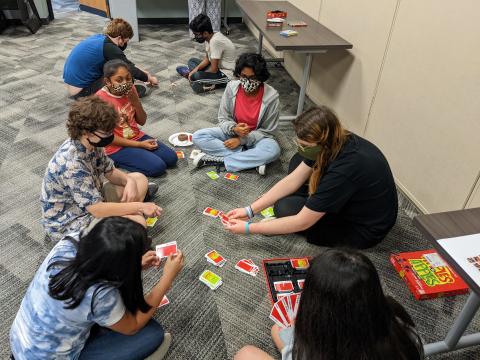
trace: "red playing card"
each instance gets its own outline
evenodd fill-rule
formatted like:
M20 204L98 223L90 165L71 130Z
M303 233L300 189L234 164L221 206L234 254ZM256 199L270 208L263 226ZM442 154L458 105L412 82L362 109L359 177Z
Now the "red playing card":
M272 319L276 324L282 328L286 328L287 326L284 322L284 320L278 310L275 306L273 306L270 315L270 319Z
M255 268L254 265L251 264L244 260L239 260L241 261L237 262L236 267L246 272L252 272L254 269Z
M303 290L304 285L305 281L304 279L299 279L301 280L297 280L298 287L302 290Z
M296 259L292 259L290 260L291 264L294 269L306 269L309 267L309 263L308 258L298 258Z
M168 305L170 302L166 295L162 298L162 299L158 307L159 308L163 306Z
M174 242L171 242L159 245L156 246L156 251L157 257L162 258L168 257L171 254L176 254L177 252L177 245L176 241L172 241Z
M276 302L274 305L278 310L282 317L286 326L290 326L291 322L289 314L290 310L288 308L287 301L286 303L286 298L284 298L281 300Z
M228 223L229 221L228 215L227 217L222 211L220 214L219 212L219 216L223 224L224 223Z
M292 314L291 319L294 320L295 320L299 307L301 296L301 294L299 293L295 293L290 296L290 300L292 308Z
M294 287L292 281L278 281L273 283L274 287L274 289L278 292L289 292L293 291Z

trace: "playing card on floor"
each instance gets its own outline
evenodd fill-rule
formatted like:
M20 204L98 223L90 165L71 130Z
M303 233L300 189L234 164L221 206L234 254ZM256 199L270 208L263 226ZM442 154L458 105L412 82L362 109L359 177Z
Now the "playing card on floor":
M175 241L171 242L159 245L156 246L156 252L157 256L161 259L167 257L172 254L176 254L177 252L177 243L178 242Z
M219 178L220 176L214 171L210 171L206 173L208 177L209 177L213 180L215 180Z
M180 159L184 159L185 157L185 155L183 151L176 151L177 158Z
M214 273L209 270L206 270L200 275L199 280L205 284L211 289L214 290L218 288L222 283L222 281L221 277Z
M233 181L237 181L239 177L240 176L230 173L226 173L224 177L225 179Z
M219 216L220 211L216 209L210 208L212 207L208 207L204 209L203 214L208 216L213 217L215 218Z
M211 250L213 251L208 252L205 256L209 262L216 266L221 267L226 263L226 259L222 256L215 250Z
M236 265L235 266L236 269L240 271L248 274L252 276L256 276L259 270L259 268L249 259L243 259L239 261L238 261Z

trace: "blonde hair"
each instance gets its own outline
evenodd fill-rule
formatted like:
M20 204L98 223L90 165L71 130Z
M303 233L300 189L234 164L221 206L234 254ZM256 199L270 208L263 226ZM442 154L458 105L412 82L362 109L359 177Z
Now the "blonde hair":
M318 153L313 169L313 172L309 180L309 195L315 193L321 178L328 164L336 158L344 145L350 133L344 129L335 114L326 105L309 109L296 118L293 122L297 138L304 141L322 146L323 150Z
M133 36L133 30L131 26L128 22L121 18L113 18L107 25L104 31L104 34L109 36L115 38L119 36L123 39L131 39Z

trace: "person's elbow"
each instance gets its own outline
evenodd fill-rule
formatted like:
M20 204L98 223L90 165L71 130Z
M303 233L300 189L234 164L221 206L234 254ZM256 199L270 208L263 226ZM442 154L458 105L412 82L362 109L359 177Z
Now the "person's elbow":
M296 232L299 232L304 231L310 228L322 218L325 213L321 212L322 213L312 211L312 210L304 208L301 212L296 215L297 220L296 218L297 227Z

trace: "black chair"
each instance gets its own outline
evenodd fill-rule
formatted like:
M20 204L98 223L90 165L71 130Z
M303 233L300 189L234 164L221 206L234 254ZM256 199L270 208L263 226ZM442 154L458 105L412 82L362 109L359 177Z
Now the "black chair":
M0 3L0 9L2 12L3 18L5 18L3 11L8 10L14 19L18 19L29 29L32 34L36 33L42 24L37 9L33 0L2 0ZM7 21L0 18L6 26Z

